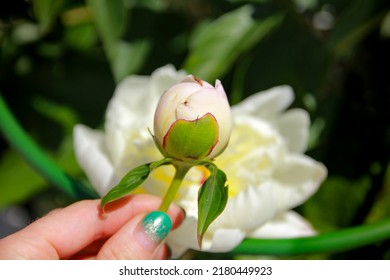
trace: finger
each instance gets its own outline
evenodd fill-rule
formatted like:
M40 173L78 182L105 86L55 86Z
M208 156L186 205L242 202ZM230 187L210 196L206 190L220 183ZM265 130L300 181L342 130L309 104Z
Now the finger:
M81 260L92 259L96 259L96 255L97 255L101 248L107 240L108 239L101 239L93 242L89 245L80 251L73 255L68 258L68 259L75 260Z
M172 227L171 218L166 213L158 211L154 211L147 214L140 214L125 225L107 241L101 249L96 259L148 259L165 258L167 253L163 246L163 242Z
M0 259L46 259L67 258L75 254L93 242L97 240L109 237L136 215L142 212L149 212L157 209L161 201L159 198L148 195L135 195L123 199L108 206L108 213L103 217L100 206L100 200L87 200L78 202L38 220L22 230L1 240L0 241ZM183 212L179 207L172 205L168 211L175 227L181 222L183 216Z
M163 245L158 248L154 256L154 259L157 260L170 259L172 255L172 253L170 249L166 243L164 241Z

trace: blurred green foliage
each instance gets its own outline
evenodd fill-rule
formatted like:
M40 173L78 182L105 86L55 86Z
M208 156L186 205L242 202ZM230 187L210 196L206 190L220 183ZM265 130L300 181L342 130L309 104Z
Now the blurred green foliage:
M382 219L390 216L390 173L388 168L390 144L390 3L385 0L211 0L150 0L146 1L134 0L36 0L32 1L14 0L0 8L0 91L19 121L39 145L68 173L78 178L84 177L74 158L72 143L72 126L79 122L95 127L101 125L107 103L113 92L116 83L128 74L150 74L154 69L169 63L184 69L206 80L221 79L233 105L253 93L276 85L289 84L294 88L296 99L293 106L304 108L309 111L312 121L309 155L325 163L329 170L329 177L316 195L297 210L310 220L321 233ZM23 161L4 140L0 139L0 208L15 204L45 208L41 202L48 201L55 207L47 194L56 191ZM341 254L325 256L312 256L312 258L389 258L388 241ZM60 203L70 203L70 199L64 199Z

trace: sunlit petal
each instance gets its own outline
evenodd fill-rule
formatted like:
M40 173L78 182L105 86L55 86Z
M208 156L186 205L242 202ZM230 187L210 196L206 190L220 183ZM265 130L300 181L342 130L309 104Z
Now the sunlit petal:
M320 163L304 155L291 154L286 156L285 160L276 167L273 180L276 182L275 186L279 202L278 206L280 210L285 210L293 208L301 204L317 191L321 182L323 181L327 174L326 168Z
M256 93L248 97L238 104L232 108L234 114L250 114L261 118L268 119L273 117L280 112L285 109L292 103L294 96L291 87L285 85L271 88L271 89Z
M100 195L104 195L109 189L113 187L116 180L114 169L107 155L107 151L104 144L104 136L102 132L91 129L83 125L77 125L74 129L74 140L75 152L78 162L85 172L91 183L95 188L95 189Z
M279 131L284 138L288 147L290 152L295 153L302 153L306 150L308 142L310 121L309 116L307 112L301 109L291 109L280 116L276 121L276 125Z
M277 215L271 220L264 225L253 231L248 234L248 237L257 238L289 238L309 236L316 234L315 230L312 227L306 220L294 211L287 211Z

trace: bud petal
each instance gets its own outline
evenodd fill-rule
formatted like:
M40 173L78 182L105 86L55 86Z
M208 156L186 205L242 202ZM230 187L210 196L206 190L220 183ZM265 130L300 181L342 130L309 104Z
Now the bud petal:
M211 159L221 153L227 145L230 137L232 123L230 107L224 90L220 81L217 79L215 87L208 83L198 79L192 75L189 75L180 82L169 89L164 93L160 100L155 113L154 124L154 138L156 143L160 150L165 156L182 159L200 159L207 158Z

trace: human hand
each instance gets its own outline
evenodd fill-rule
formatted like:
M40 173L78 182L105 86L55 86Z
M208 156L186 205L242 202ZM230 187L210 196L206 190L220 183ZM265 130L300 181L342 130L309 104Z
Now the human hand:
M164 259L169 257L169 249L163 241L171 228L176 228L184 218L184 211L177 206L171 205L166 214L161 212L154 212L158 207L161 201L158 197L147 195L133 195L117 201L105 207L106 216L103 216L100 205L100 200L86 200L75 203L65 208L55 210L21 230L0 240L0 259Z

